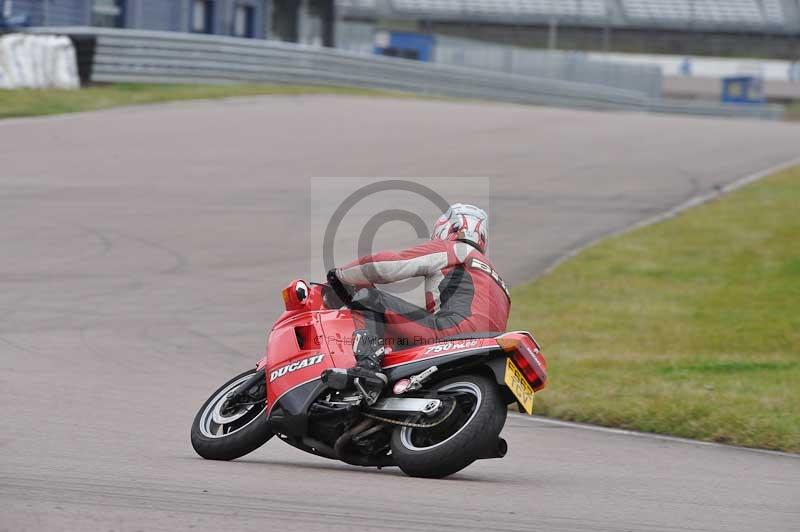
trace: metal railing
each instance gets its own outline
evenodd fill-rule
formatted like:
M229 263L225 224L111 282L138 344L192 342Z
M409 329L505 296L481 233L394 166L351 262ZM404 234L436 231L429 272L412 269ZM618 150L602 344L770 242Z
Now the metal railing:
M347 86L407 92L416 94L578 108L690 113L723 116L748 116L758 118L778 118L783 109L773 106L746 107L715 105L703 105L701 113L696 105L684 107L678 102L665 107L663 100L650 98L643 93L593 84L563 81L377 56L370 56L333 49L250 39L181 33L80 27L31 28L32 32L70 35L74 39L94 39L94 55L88 79L93 82L211 83L257 82Z
M427 35L433 38L434 48L431 61L435 63L557 80L582 82L641 92L650 97L660 97L662 86L661 68L656 65L637 64L593 58L582 52L541 50L432 33ZM377 35L392 33L378 30L376 24L348 21L338 21L336 25L336 48L372 55Z
M539 50L447 36L436 36L435 62L440 63L526 75L596 84L641 92L650 97L660 97L662 84L661 70L658 66L629 64L618 62L589 59L586 54L575 52Z

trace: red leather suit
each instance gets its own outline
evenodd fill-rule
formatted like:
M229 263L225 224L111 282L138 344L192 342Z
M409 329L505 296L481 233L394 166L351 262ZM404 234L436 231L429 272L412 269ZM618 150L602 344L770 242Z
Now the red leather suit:
M400 252L382 252L356 260L337 270L337 276L343 283L362 288L371 288L376 284L387 284L415 277L424 277L425 283L426 309L423 309L389 293L375 289L357 291L356 300L367 309L365 321L369 320L370 313L380 317L381 324L376 333L386 338L387 346L400 345L419 345L457 334L473 332L505 332L510 308L510 297L507 287L484 254L470 244L458 241L434 240Z

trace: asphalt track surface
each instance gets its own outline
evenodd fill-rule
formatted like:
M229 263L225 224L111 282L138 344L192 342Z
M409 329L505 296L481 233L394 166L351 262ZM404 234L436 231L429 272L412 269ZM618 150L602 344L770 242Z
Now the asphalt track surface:
M490 252L499 270L514 284L532 277L568 251L749 174L800 156L800 129L788 124L566 111L519 106L319 96L202 102L0 122L0 498L0 530L422 530L787 531L800 529L800 458L608 432L514 416L503 432L511 448L506 458L479 462L448 480L411 479L392 469L360 469L303 454L275 440L244 459L228 463L203 461L190 448L187 429L199 405L221 381L253 364L263 350L266 331L280 309L280 287L307 268L306 208L309 176L487 176L492 178L493 239Z

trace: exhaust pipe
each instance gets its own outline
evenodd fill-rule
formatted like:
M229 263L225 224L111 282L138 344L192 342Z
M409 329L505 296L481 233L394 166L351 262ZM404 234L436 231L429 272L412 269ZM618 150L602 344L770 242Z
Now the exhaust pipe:
M396 465L392 456L375 456L369 457L347 452L346 448L350 443L355 435L362 433L374 425L375 421L371 419L366 419L342 434L335 443L333 450L338 459L348 464L360 466L368 466L387 467Z
M508 448L507 442L502 438L498 438L495 444L478 456L478 459L484 459L501 458L505 456L507 452Z

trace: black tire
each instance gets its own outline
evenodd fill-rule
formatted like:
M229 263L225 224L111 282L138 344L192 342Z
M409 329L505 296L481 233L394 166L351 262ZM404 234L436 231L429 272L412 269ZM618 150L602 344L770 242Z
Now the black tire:
M462 409L450 415L460 416L453 420L457 425L447 427L443 425L435 429L417 429L405 427L397 427L393 433L391 443L392 455L402 471L410 476L429 478L442 478L453 474L468 466L486 451L497 445L497 441L506 419L507 409L495 380L479 375L465 375L446 380L436 384L433 389L461 389L470 393L479 390L481 398L474 398L475 404L467 411ZM437 438L445 438L437 442Z
M227 394L245 381L256 372L255 368L242 373L231 379L213 393L198 412L194 419L191 429L191 443L197 454L206 459L213 460L233 460L254 451L265 443L273 436L265 412L266 406L256 405L240 417L228 425L224 424L216 424L213 419L213 407L222 402ZM211 434L211 430L220 430L222 434ZM225 435L225 430L231 430Z

